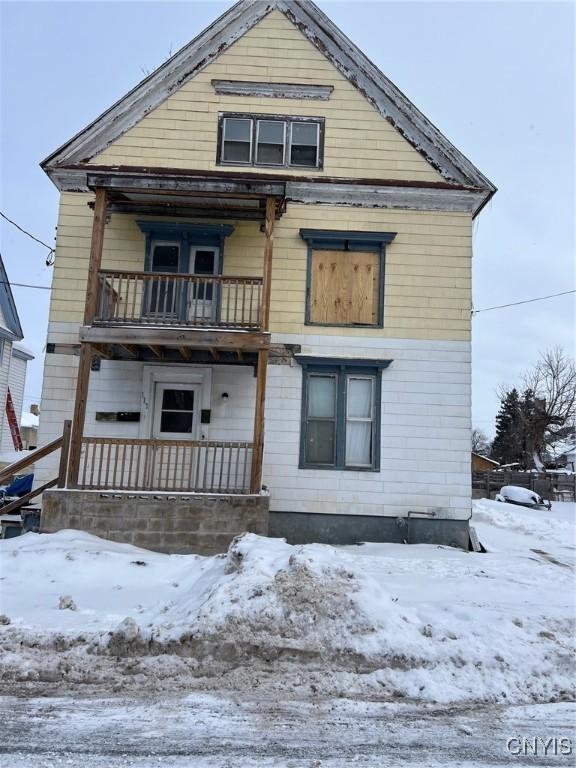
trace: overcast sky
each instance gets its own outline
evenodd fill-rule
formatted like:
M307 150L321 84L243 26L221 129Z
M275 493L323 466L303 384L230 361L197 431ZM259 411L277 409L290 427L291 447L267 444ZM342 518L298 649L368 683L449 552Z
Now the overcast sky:
M574 288L575 269L574 244L574 3L476 2L318 2L322 9L499 189L477 220L474 241L474 306L480 309ZM58 197L56 190L37 163L99 114L230 6L221 2L19 2L1 2L0 209L46 242L53 243ZM574 295L477 315L473 322L473 424L492 434L497 402L494 391L499 382L516 383L521 372L535 362L539 351L559 344L574 354ZM40 399L49 292L13 287L27 344L37 358L29 366L25 406ZM1 221L1 251L11 281L49 285L52 271L44 266L45 250Z

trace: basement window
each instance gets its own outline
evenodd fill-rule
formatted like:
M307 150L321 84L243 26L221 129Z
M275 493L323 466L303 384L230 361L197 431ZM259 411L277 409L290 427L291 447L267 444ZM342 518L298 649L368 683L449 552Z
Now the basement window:
M222 113L219 117L217 164L228 165L287 167L315 169L323 168L323 156L324 118L285 117L274 115L250 115Z

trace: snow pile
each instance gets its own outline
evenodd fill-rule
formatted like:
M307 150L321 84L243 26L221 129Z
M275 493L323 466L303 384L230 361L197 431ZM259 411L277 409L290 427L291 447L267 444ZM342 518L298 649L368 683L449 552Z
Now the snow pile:
M247 534L235 540L226 554L213 557L157 554L70 530L51 535L32 534L0 542L4 599L1 610L9 623L0 624L0 673L9 689L47 685L58 690L78 684L116 690L228 687L238 689L258 688L284 694L311 690L319 695L364 695L444 703L478 701L530 702L573 698L574 620L572 569L573 505L556 505L552 512L481 500L475 507L474 522L489 554L479 554L428 545L369 544L361 547L291 546L282 541Z
M554 504L554 512L544 509L532 509L515 505L482 499L474 502L474 512L472 522L475 526L480 522L482 532L481 539L484 544L486 539L493 547L501 548L504 540L510 552L519 549L524 550L531 545L537 547L563 546L568 548L576 546L576 533L574 504ZM528 537L533 541L528 541L524 538ZM524 534L520 538L517 534Z
M208 655L232 661L255 654L265 658L312 658L357 657L365 661L376 655L390 651L391 640L409 624L417 625L418 621L408 610L394 602L376 581L360 569L354 559L331 547L320 545L290 546L283 541L247 534L233 541L225 559L215 558L199 579L191 574L178 601L151 617L150 626L154 631L154 640L160 644L176 640L194 645L202 644Z

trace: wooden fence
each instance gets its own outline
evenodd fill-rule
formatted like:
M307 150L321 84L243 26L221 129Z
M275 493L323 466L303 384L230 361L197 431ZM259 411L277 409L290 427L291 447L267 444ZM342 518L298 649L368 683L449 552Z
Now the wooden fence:
M487 498L493 498L504 485L512 485L530 489L541 495L549 495L554 500L567 500L576 501L576 474L538 473L534 472L504 471L478 472L472 473L472 490L480 493Z

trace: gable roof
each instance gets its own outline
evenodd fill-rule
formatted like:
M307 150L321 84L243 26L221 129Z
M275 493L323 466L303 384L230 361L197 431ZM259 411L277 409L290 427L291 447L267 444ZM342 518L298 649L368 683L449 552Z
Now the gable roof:
M23 334L17 310L12 293L10 283L0 254L0 307L5 325L0 325L0 337L18 341L23 338Z
M486 201L496 192L496 187L461 153L311 0L240 0L201 33L90 124L44 160L40 165L49 174L57 169L86 163L105 149L215 59L274 9L284 14L302 33L366 98L387 121L450 183L486 191Z

